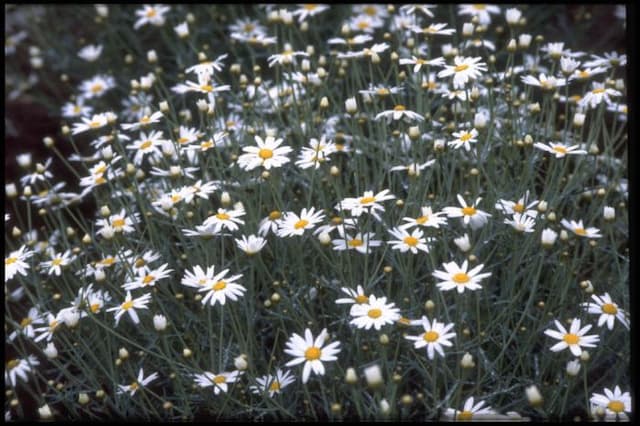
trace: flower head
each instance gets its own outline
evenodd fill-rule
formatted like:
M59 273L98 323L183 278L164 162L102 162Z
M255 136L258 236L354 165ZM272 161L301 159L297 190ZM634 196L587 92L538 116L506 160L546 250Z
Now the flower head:
M601 327L606 323L608 329L612 331L616 319L628 329L629 329L629 322L627 316L627 312L619 308L617 304L613 302L609 294L605 292L602 296L593 295L591 296L592 302L588 302L582 303L582 307L589 313L599 315L597 326Z
M491 276L491 272L481 273L480 272L485 265L481 264L468 271L468 262L466 259L460 267L454 262L444 263L443 266L445 271L436 270L431 274L436 278L443 280L436 285L441 290L445 291L453 289L457 289L458 293L463 293L466 289L475 290L482 288L482 286L478 283L485 278Z
M298 334L294 333L288 341L286 345L285 352L295 358L286 364L287 367L304 363L302 378L303 383L307 382L312 371L316 374L321 375L325 375L325 368L322 362L337 361L336 355L340 352L339 341L333 342L328 345L323 347L328 336L326 328L314 339L310 329L305 329L304 338Z
M450 340L456 336L456 332L448 332L454 327L453 323L446 324L439 322L436 320L430 321L425 315L419 320L413 322L417 325L422 325L424 330L420 335L414 336L409 335L405 336L406 339L414 341L414 347L418 349L425 347L427 348L427 355L429 359L434 359L436 351L441 357L445 357L442 346L452 347Z
M582 347L596 347L596 343L599 342L599 336L595 335L585 335L592 328L591 324L581 328L581 323L580 319L574 318L571 323L570 329L568 332L559 321L554 320L557 330L547 329L544 333L552 338L560 340L560 342L552 346L549 350L556 352L569 348L571 352L574 356L580 356L582 352Z
M376 298L376 295L370 295L368 302L361 304L357 304L353 305L349 313L353 317L350 323L361 329L369 330L372 327L379 331L382 326L396 322L401 316L398 308L396 308L394 303L386 303L387 297Z

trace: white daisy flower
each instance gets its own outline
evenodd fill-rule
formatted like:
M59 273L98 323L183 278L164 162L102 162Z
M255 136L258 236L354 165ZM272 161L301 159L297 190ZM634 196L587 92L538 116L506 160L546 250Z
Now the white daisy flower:
M248 171L261 166L268 171L272 168L277 168L290 161L287 155L293 150L288 146L280 146L283 142L282 138L275 139L274 137L268 135L264 141L260 136L256 135L254 138L258 146L243 147L244 154L240 155L237 161L239 166L243 169Z
M132 298L130 291L128 291L124 302L118 306L107 309L107 312L115 311L115 325L117 326L119 322L121 317L126 313L128 313L133 322L137 325L140 321L136 309L148 309L147 305L151 300L151 294L145 294L135 299Z
M581 328L581 323L580 319L574 318L571 323L570 328L568 332L562 324L558 321L554 320L557 330L548 329L543 333L553 338L561 341L550 348L551 351L556 352L569 348L572 354L577 357L581 355L582 351L582 347L596 347L600 337L596 335L584 335L592 328L592 324Z
M592 227L585 228L582 220L576 221L572 220L562 219L561 224L567 229L571 231L575 234L582 237L589 238L601 238L602 236L598 228Z
M305 329L305 333L304 338L298 334L294 333L287 342L285 352L295 358L285 365L288 367L304 363L302 378L302 383L307 383L312 370L316 375L325 375L325 368L323 362L335 361L337 359L336 355L340 352L339 341L331 343L323 347L328 337L327 329L325 327L318 336L314 339L310 329Z
M514 213L511 219L508 218L504 219L504 223L509 225L513 227L516 231L526 233L530 233L534 231L535 221L533 218L523 214L518 213Z
M240 225L244 225L245 222L241 219L238 218L246 214L243 206L237 204L236 208L232 209L218 208L217 213L208 217L203 223L204 227L212 229L215 234L219 233L224 228L225 228L232 232L238 230Z
M203 388L213 386L214 395L218 395L220 393L226 393L228 390L229 384L236 382L242 372L236 370L231 372L222 372L218 374L206 371L202 374L195 374L193 375L196 385Z
M472 229L478 229L485 225L488 221L488 219L491 215L476 208L478 204L483 198L478 197L472 205L468 205L464 199L460 194L457 194L457 198L461 206L462 207L445 207L443 210L449 218L462 217L464 225L470 225Z
M299 236L304 234L305 230L312 228L323 220L325 216L321 211L316 212L314 206L309 209L303 208L299 216L293 212L285 212L284 217L279 221L277 235L282 238L284 237Z
M354 304L350 311L350 315L354 318L349 322L358 328L368 330L372 327L379 331L382 326L396 322L401 317L399 308L396 308L394 303L386 304L387 298L385 297L376 298L376 295L371 295L367 303L359 304Z
M469 397L465 402L462 411L456 410L451 408L447 408L444 413L444 417L448 419L455 419L455 421L471 421L475 417L481 421L483 415L488 415L492 416L497 413L489 406L485 407L486 401L481 401L474 405L474 397Z
M408 222L398 227L402 229L407 229L416 226L420 226L438 228L442 225L447 225L447 217L441 217L447 214L444 212L434 212L430 206L422 206L421 209L421 215L415 218L409 217L403 217L401 221Z
M568 155L583 155L587 154L587 151L580 149L579 145L568 146L568 145L558 142L550 142L546 145L539 142L534 143L534 147L550 153L554 154L556 158L562 158Z
M618 416L623 417L627 413L631 413L632 408L631 405L631 397L629 392L622 392L619 386L616 386L612 392L609 388L604 388L604 394L593 393L590 402L596 406L606 409L605 414L609 416Z
M151 374L145 378L144 375L143 368L140 368L138 375L136 380L131 383L127 385L118 385L117 394L129 393L130 396L132 396L141 388L147 386L151 382L159 377L157 371Z
M441 357L445 356L442 346L450 347L453 345L449 340L457 336L455 332L448 332L454 327L454 323L445 324L433 319L432 323L426 316L422 316L421 320L413 321L411 325L422 325L424 329L424 332L417 336L413 336L409 335L405 336L406 339L414 341L414 346L417 350L426 346L427 350L427 355L430 360L434 359L436 351Z
M458 132L455 132L451 135L457 139L448 142L448 145L458 150L460 147L464 147L466 151L470 151L471 147L471 143L477 143L478 132L474 127L470 131L462 130Z
M290 371L284 371L278 368L275 375L269 374L256 378L256 384L249 387L253 394L260 394L268 392L269 397L273 397L276 394L280 393L287 386L296 381Z
M34 252L30 250L27 250L27 246L23 245L17 250L10 253L5 259L5 283L9 280L14 277L16 273L26 276L30 265L24 261L34 254Z
M19 359L12 359L7 362L5 366L5 383L10 383L15 388L18 378L25 382L28 382L28 374L31 373L32 369L40 364L37 358L33 355L28 355L27 358Z
M595 295L591 295L591 299L595 302L587 302L580 304L588 313L600 315L598 321L597 326L601 328L606 322L608 330L612 330L616 319L628 329L630 326L627 316L627 312L619 308L617 304L613 302L609 294L605 292L603 295L599 296Z
M453 85L455 89L459 89L464 88L467 83L471 80L475 80L482 75L482 71L486 72L487 68L485 62L479 62L483 59L480 57L466 57L456 56L454 59L454 65L444 65L445 69L440 71L437 75L439 78L448 77L453 75Z
M410 233L404 228L394 228L389 230L390 234L397 239L395 240L390 240L386 242L391 245L391 249L398 250L402 253L409 251L414 254L417 254L419 250L428 253L430 248L427 244L427 240L424 236L424 232L417 228Z
M413 120L420 121L424 120L423 116L413 111L407 110L404 105L399 104L395 105L393 109L384 111L376 115L374 119L375 119L376 121L386 117L387 121L395 120L402 120L406 122L409 122Z
M355 290L347 287L342 287L341 291L350 297L336 299L335 304L364 304L369 302L369 296L365 294L363 287L359 284Z
M201 302L203 305L208 303L212 306L219 302L221 305L225 305L227 297L228 298L233 301L237 301L239 297L242 297L246 291L246 288L236 283L236 281L242 277L242 274L226 277L226 276L230 269L225 269L211 278L205 286L201 287L198 291L207 293L202 299Z
M128 291L140 288L153 287L160 279L168 278L173 270L171 269L166 269L168 266L167 262L159 267L146 273L144 271L138 275L135 279L126 283L121 287Z
M466 259L460 267L454 262L444 263L443 266L445 271L436 270L431 274L436 278L444 281L437 283L437 286L440 290L445 291L453 289L457 289L458 293L463 293L466 289L475 290L482 288L479 281L492 275L490 272L482 273L478 273L483 269L484 265L480 264L468 271L468 262Z
M257 253L263 249L267 242L264 238L252 234L248 236L243 235L240 239L234 239L238 247L239 248L248 255L253 255Z

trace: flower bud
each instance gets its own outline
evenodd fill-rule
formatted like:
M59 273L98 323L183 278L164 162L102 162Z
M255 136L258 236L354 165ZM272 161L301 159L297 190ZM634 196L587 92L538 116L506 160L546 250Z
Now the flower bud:
M566 366L566 371L569 376L575 376L579 373L581 366L581 365L578 359L574 359L574 360L569 361Z
M519 9L513 8L508 8L505 13L505 17L507 22L510 26L516 25L519 23L521 16L522 18L522 13Z
M53 418L53 414L50 408L47 404L42 405L44 406L38 408L38 413L41 419L44 420L48 420Z
M537 386L535 385L531 385L525 389L526 396L528 400L529 404L535 407L537 406L541 406L543 403L543 398Z
M584 124L586 115L584 113L576 112L574 115L573 121L573 125L576 127L582 127Z
M380 402L380 412L384 415L386 415L390 413L391 409L390 405L386 399L382 399Z
M247 356L246 354L242 354L235 358L234 359L234 365L237 370L242 371L246 370L248 367Z
M467 252L471 247L471 245L468 234L465 233L462 237L456 238L455 237L454 242L459 249L463 252Z
M383 385L384 383L381 370L379 365L375 364L364 369L364 373L367 383L371 388L375 388Z
M318 236L318 240L319 240L321 244L326 245L330 244L331 240L331 239L330 235L326 232L321 232Z
M345 108L348 113L352 115L356 113L358 109L355 97L350 97L352 98L348 98L345 102Z
M463 356L460 362L461 367L467 369L469 369L475 367L475 363L473 359L473 356L468 352L466 352Z
M558 236L558 233L553 230L549 228L543 230L541 236L541 240L543 247L548 248L554 245Z
M329 107L329 102L327 97L325 96L323 96L320 101L320 107L321 109L325 109Z
M53 342L49 342L43 351L47 358L50 359L54 359L58 356L58 352Z
M464 23L462 29L462 33L463 37L470 37L473 35L474 29L474 25L471 23Z
M527 49L530 45L532 40L532 36L529 34L520 34L518 40L518 44L521 49Z
M351 367L349 367L346 371L345 378L345 382L352 385L357 383L358 382L358 378L355 369Z
M7 198L13 198L17 197L18 194L16 185L14 183L10 183L5 185L5 191Z
M474 127L478 129L482 129L486 127L487 121L487 117L485 114L481 113L476 113L474 117Z
M511 39L508 44L507 47L507 51L511 53L514 53L517 49L516 39Z
M85 392L81 392L78 396L78 402L80 405L84 405L88 403L90 400L89 395Z
M610 206L604 206L604 210L603 215L605 220L610 221L616 220L615 219L615 208Z
M129 353L127 349L123 347L121 347L118 352L118 355L120 359L124 360L128 358L129 357Z
M153 320L153 324L156 331L163 331L166 329L167 325L167 318L163 315L154 315Z
M158 60L157 54L155 50L152 49L147 52L147 59L149 63L156 63Z

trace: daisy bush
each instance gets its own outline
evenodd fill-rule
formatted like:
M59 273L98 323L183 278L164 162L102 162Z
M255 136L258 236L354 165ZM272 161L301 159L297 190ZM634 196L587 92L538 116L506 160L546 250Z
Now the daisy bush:
M630 371L626 54L620 50L591 50L543 33L541 22L566 9L549 5L150 5L10 6L5 9L6 102L20 100L45 108L56 130L43 135L40 149L19 148L9 159L16 171L5 184L5 419L252 420L493 420L628 419L633 416ZM609 18L607 34L624 34L625 7L601 6Z

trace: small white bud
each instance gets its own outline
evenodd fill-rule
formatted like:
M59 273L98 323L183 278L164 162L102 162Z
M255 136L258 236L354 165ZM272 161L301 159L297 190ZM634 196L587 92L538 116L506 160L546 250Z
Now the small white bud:
M518 40L518 44L521 49L527 49L530 45L532 40L532 36L529 34L520 34Z
M548 202L543 200L542 200L538 203L537 210L541 213L543 213L547 211L548 206Z
M473 368L475 367L475 363L472 355L468 352L466 352L463 356L460 362L461 367L464 368L468 369Z
M583 113L576 112L573 119L573 125L576 127L582 127L584 124L586 115Z
M53 414L50 408L47 404L46 404L41 407L38 408L38 413L41 419L46 420L52 419L53 418Z
M353 367L349 367L346 371L345 378L345 382L352 385L357 383L358 382L358 378L355 370Z
M149 63L156 63L158 59L156 51L152 49L147 52L147 59Z
M103 269L97 269L94 274L95 280L95 281L99 283L105 281L106 277L106 275Z
M474 127L478 129L482 129L486 127L487 121L487 116L484 114L479 112L475 114L474 119Z
M221 194L220 198L221 204L225 206L227 206L231 204L231 197L229 193L230 192L225 191Z
M548 248L554 245L558 236L558 233L553 230L549 228L542 230L541 239L541 241L543 246Z
M567 241L569 238L569 236L566 230L561 230L560 235L560 239L563 241Z
M8 198L12 198L17 197L18 194L16 185L14 183L10 183L5 185L5 193L7 197Z
M588 351L584 350L583 350L580 356L580 360L584 362L588 362L590 359L590 355Z
M156 331L163 331L166 329L167 325L167 318L163 315L154 315L153 320L153 324Z
M380 402L380 412L384 415L386 415L390 413L391 408L389 403L386 399L382 399Z
M88 394L85 392L81 392L78 396L78 403L82 405L84 405L88 403L90 399Z
M50 359L54 359L58 356L58 352L53 342L49 342L43 351L47 358Z
M62 316L62 319L65 324L70 328L71 328L75 327L78 323L80 318L79 313L77 310L73 309L71 310L65 310Z
M543 401L543 398L537 386L535 385L531 385L525 389L526 396L528 400L529 403L533 406L538 406L542 405Z
M375 364L364 369L364 373L368 386L374 388L383 385L384 381L382 375L381 369L380 369L379 365Z
M123 347L121 347L118 352L118 355L120 359L126 359L129 357L129 353L127 349Z
M508 44L507 47L507 51L511 53L515 52L517 49L516 39L511 39Z
M506 10L505 15L506 20L509 26L510 25L516 25L519 23L521 16L522 18L522 12L518 9L514 8L510 8Z
M469 37L473 35L474 30L474 26L472 23L466 22L468 23L464 23L462 29L462 35L465 37Z
M355 97L350 97L352 98L348 98L345 102L345 107L347 112L352 115L356 113L358 109L358 108Z
M566 366L566 371L569 376L575 376L579 373L581 366L581 365L578 359L574 359L574 360L569 361Z
M167 101L161 101L159 104L159 110L164 113L167 113L169 110L169 105Z
M454 239L454 242L459 249L463 252L467 252L471 247L471 245L468 234L465 233L463 236Z
M19 166L23 168L28 168L31 166L32 162L32 155L29 153L25 153L16 156L16 160Z
M610 221L616 220L615 219L616 214L615 212L615 208L610 206L604 206L604 210L603 215L605 220Z
M331 240L331 239L330 235L326 232L321 232L318 236L318 240L319 240L321 244L326 245L330 244Z
M234 359L234 365L237 370L243 371L247 369L248 367L247 356L246 354L242 354L235 358Z

